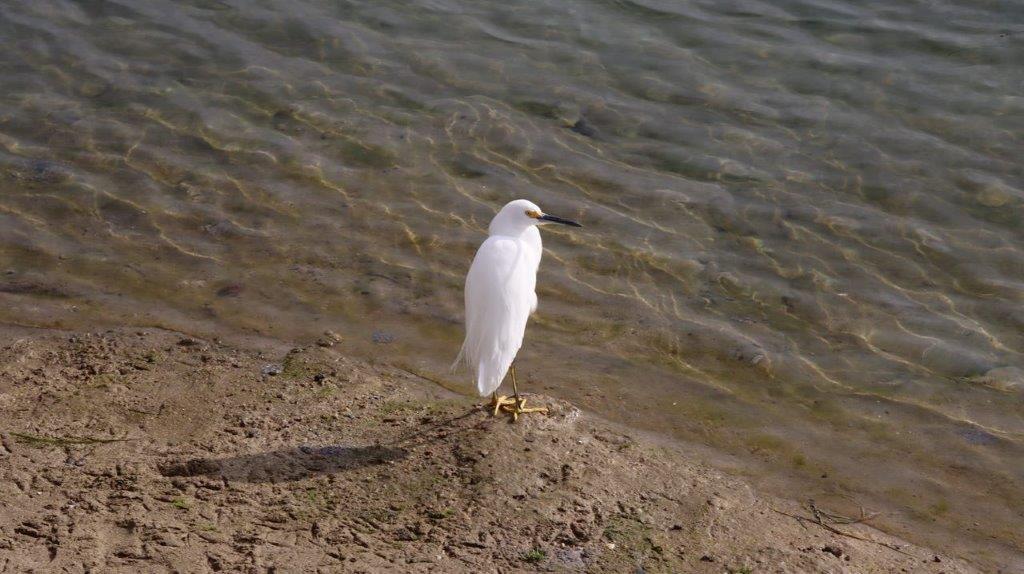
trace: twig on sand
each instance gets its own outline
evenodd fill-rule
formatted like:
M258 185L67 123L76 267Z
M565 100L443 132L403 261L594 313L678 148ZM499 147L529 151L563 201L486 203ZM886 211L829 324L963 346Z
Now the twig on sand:
M820 521L821 517L825 517L833 524L837 524L842 525L866 523L882 513L877 512L866 514L862 505L859 505L860 515L857 519L838 514L829 513L816 507L813 499L808 501L808 506L814 514L816 519Z
M393 365L393 367L406 373L438 385L439 386L448 390L453 390L452 384L424 374L413 369L400 365Z
M48 445L57 446L103 444L136 440L131 438L113 438L109 439L90 437L69 436L65 437L48 437L36 435L28 433L15 432L11 432L10 435L29 445L38 446Z
M900 548L896 544L870 539L839 530L827 521L837 524L856 524L865 522L875 517L878 513L867 515L861 506L861 518L855 519L819 510L813 500L808 500L808 509L811 513L813 518L788 513L772 508L774 512L796 519L803 526L805 522L817 525L836 535L879 545L904 555L912 556Z

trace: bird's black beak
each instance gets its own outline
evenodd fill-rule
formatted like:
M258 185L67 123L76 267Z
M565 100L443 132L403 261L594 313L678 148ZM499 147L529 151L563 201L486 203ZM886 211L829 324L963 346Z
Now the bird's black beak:
M538 220L544 221L558 223L578 228L583 226L582 225L574 221L551 215L544 214L539 217Z

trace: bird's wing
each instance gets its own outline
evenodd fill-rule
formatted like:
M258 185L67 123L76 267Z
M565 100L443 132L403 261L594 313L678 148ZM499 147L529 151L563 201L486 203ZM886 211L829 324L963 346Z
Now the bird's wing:
M516 239L493 235L485 241L478 250L466 279L465 292L466 318L466 336L460 356L470 367L475 374L478 389L481 395L490 394L498 388L522 344L526 323L533 306L536 269L531 253Z

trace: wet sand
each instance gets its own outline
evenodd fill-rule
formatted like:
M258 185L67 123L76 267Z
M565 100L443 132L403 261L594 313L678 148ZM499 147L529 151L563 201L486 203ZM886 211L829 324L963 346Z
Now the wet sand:
M236 348L160 329L126 329L89 333L6 327L0 335L0 437L0 572L49 571L78 572L518 572L904 572L955 573L980 571L956 558L897 539L864 523L848 524L829 515L834 501L798 502L762 495L748 484L700 464L700 457L678 445L667 445L546 396L530 397L552 411L516 422L484 413L473 399L451 393L407 370L350 358L344 340L327 336L307 347ZM986 571L1007 556L994 556Z

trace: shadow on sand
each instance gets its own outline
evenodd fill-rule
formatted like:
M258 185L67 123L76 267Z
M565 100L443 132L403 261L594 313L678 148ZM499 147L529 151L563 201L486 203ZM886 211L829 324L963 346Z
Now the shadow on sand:
M205 476L252 483L270 483L300 480L316 475L331 474L368 466L404 459L409 453L406 449L374 445L364 447L342 446L301 446L245 455L220 458L192 459L182 462L171 462L158 466L159 473L168 477L182 477Z
M274 483L300 480L317 475L332 474L405 459L416 446L445 439L473 429L479 429L493 422L490 417L478 417L483 412L478 405L452 416L420 425L389 443L369 446L301 446L284 448L258 453L218 458L198 458L165 462L156 467L164 477L187 477L204 476L232 481L255 483Z

